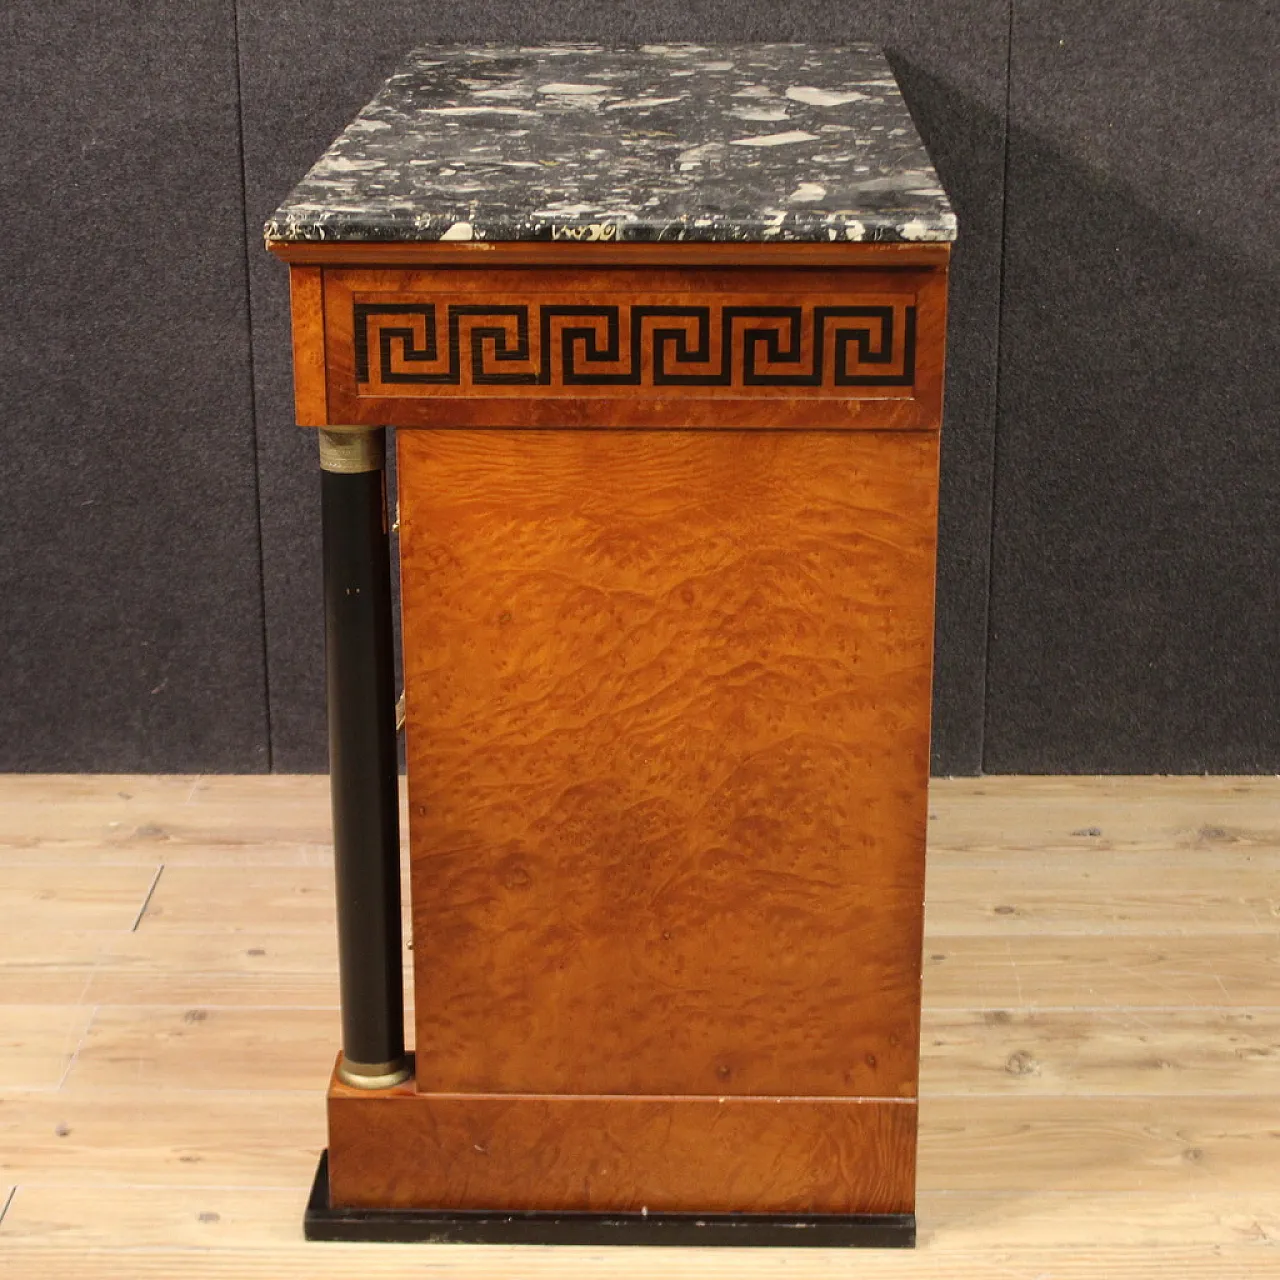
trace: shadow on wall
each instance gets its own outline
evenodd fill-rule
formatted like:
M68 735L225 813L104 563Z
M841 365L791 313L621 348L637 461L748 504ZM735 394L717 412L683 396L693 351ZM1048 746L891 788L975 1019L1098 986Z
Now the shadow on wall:
M1280 457L1275 344L1276 252L1236 208L1206 205L1165 214L1166 205L1113 177L1101 148L1096 166L1088 158L1096 139L1083 133L1077 159L1030 131L1011 129L999 380L988 709L984 766L991 772L1256 772L1280 768L1280 663L1275 632L1280 606Z
M948 307L948 349L940 499L932 763L934 774L977 774L982 766L994 438L996 358L1003 200L1003 117L957 87L920 68L891 48L888 52L893 69L957 215L960 235L953 252Z

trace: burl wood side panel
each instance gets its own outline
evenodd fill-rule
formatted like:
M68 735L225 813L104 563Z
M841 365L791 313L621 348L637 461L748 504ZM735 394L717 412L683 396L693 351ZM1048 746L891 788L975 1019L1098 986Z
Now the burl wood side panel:
M711 428L934 429L940 416L946 272L930 269L509 268L508 270L324 268L328 412L339 422L441 427L668 426Z
M429 1092L485 1092L913 1097L916 1089L938 437L930 433L463 431L400 433L401 533L419 1088Z
M409 1086L373 1096L335 1082L329 1093L330 1193L333 1207L672 1212L909 1213L914 1206L916 1104L911 1102L780 1099L513 1097L418 1095Z
M322 272L319 267L298 266L290 269L291 324L296 423L301 426L322 426L328 423L325 357L324 313Z

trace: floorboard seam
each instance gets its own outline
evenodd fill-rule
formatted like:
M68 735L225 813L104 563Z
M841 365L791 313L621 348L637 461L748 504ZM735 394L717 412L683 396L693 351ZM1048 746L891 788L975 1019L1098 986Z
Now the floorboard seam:
M56 1088L50 1092L62 1093L72 1070L101 1010L101 1006L95 1004L91 1009L90 1014L83 1031L69 1057Z
M130 932L137 932L141 922L150 904L165 867L162 862L158 867L143 902L131 927Z

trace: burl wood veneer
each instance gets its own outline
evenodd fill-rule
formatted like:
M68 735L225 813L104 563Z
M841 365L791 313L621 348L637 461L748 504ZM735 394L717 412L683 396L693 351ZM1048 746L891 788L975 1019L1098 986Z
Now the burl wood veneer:
M422 1091L909 1098L914 1096L928 735L937 437L929 433L718 431L403 432L400 437L401 539L419 1087Z
M375 1095L347 1086L335 1077L330 1090L330 1193L333 1204L347 1207L459 1210L505 1209L581 1212L649 1212L758 1213L904 1214L914 1206L916 1107L903 1102L868 1101L855 1105L831 1099L595 1096L504 1094L422 1094L407 1085Z

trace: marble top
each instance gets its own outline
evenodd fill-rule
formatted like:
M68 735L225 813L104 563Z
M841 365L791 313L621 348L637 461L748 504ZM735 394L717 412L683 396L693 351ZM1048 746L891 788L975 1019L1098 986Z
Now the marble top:
M922 241L955 239L956 221L885 58L870 45L653 45L631 48L563 44L538 47L442 46L416 50L330 147L265 225L269 241L595 240L604 241Z

